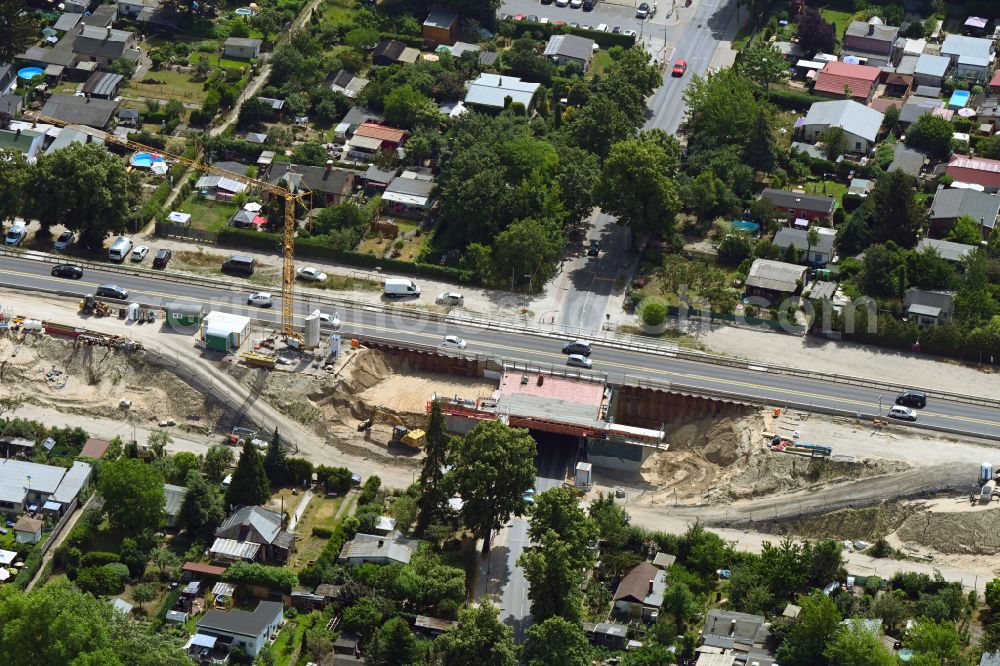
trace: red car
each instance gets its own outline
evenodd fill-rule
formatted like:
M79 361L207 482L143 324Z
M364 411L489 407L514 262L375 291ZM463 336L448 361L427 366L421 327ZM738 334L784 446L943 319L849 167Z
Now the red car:
M672 76L677 77L683 76L687 68L687 64L685 60L682 59L677 61L673 67L672 72Z
M516 14L518 15L514 15L513 20L517 21L521 21L525 20L526 16L527 15L521 14Z

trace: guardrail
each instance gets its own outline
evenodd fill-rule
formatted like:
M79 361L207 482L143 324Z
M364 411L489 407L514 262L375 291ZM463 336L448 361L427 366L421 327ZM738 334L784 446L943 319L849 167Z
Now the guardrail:
M397 316L449 325L468 326L550 339L586 338L617 349L727 367L740 370L782 375L806 380L850 385L894 394L906 389L922 391L931 396L953 402L1000 409L1000 400L950 392L916 386L895 384L846 375L822 373L802 369L756 362L684 349L673 343L606 331L585 330L577 327L552 326L548 328L536 323L481 317L466 311L444 313L369 303L331 296L311 290L297 294L309 302L376 314ZM247 291L246 283L195 275L90 261L81 261L40 252L0 248L0 256L9 256L55 264L70 261L84 268L150 279L197 285L232 292Z

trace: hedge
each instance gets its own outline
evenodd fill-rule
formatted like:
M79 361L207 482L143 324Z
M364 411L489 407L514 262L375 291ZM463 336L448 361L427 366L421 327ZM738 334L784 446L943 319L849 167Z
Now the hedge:
M81 562L81 567L95 567L107 564L120 562L120 558L118 554L110 552L94 551L85 553L82 557Z
M269 589L289 591L297 584L297 577L293 571L280 567L275 567L254 563L237 562L231 565L222 576L223 581L261 586Z
M24 562L24 565L18 573L13 583L22 590L25 590L30 582L41 567L43 558L40 545L33 549Z
M338 524L314 564L307 567L301 571L298 577L299 584L308 588L312 588L325 582L324 575L328 569L335 564L344 545L348 540L348 536L344 529L342 524Z
M815 96L811 94L780 88L772 88L767 93L769 100L777 106L791 110L806 111L810 108L812 104L829 100Z
M380 40L396 40L402 42L408 46L420 49L424 47L424 39L419 36L414 36L402 35L385 32L381 32L379 35Z
M312 529L312 536L327 539L331 537L334 531L330 528L319 526L314 526Z
M445 266L416 262L409 262L393 259L386 259L373 255L349 251L342 251L324 244L322 240L299 238L295 242L296 256L303 257L322 258L353 266L368 268L380 268L385 271L425 277L463 284L475 284L479 282L478 276L473 272ZM280 234L266 233L233 227L226 227L218 232L217 241L220 245L228 245L279 252L281 247Z

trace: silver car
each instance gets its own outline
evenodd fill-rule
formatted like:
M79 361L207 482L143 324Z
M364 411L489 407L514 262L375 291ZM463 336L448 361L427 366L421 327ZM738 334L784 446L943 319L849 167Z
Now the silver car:
M587 369L592 369L592 361L587 357L580 354L572 354L567 357L567 366L576 367Z

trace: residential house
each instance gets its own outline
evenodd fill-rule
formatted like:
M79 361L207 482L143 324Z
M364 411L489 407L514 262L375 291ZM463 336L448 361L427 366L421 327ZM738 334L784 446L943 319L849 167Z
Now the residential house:
M45 132L37 131L29 129L0 129L0 149L4 149L16 151L24 154L30 163L33 163L44 145L46 138Z
M61 511L77 500L79 494L91 480L92 468L89 464L76 460L70 469L13 459L0 459L0 513L17 516L25 512L35 512L44 504L52 502L62 505Z
M137 36L134 32L81 23L76 30L77 34L73 43L73 50L80 60L94 62L100 67L108 67L116 60L128 57L134 58L138 56L135 50L137 43Z
M417 548L418 541L400 536L390 537L359 533L355 535L354 539L344 545L339 555L338 561L353 566L365 563L386 564L394 563L407 564Z
M616 650L625 650L628 644L628 625L612 622L592 623L583 621L582 626L585 635L591 644Z
M378 66L388 66L400 62L401 57L407 47L404 43L398 40L390 39L385 39L378 43L372 53L372 64Z
M797 292L805 282L807 270L805 266L796 265L774 260L756 259L751 266L745 283L747 293L753 296L758 296L767 300L772 304L778 303L781 299Z
M160 0L117 0L117 6L119 15L123 17L136 18L145 9L154 9L158 8L160 4Z
M380 123L384 122L384 117L379 113L359 107L352 107L341 120L335 128L334 132L336 140L340 142L344 142L353 136L358 127L366 123Z
M58 32L65 33L70 31L77 26L77 25L83 17L81 13L62 13L53 25L52 28Z
M456 626L458 622L422 615L418 615L415 620L414 625L414 631L433 638L447 632Z
M223 201L230 201L236 194L246 191L249 187L244 183L234 179L223 176L211 174L207 174L199 178L196 182L196 188L206 196Z
M179 515L188 488L172 484L164 484L164 491L165 499L164 512L167 527L176 527L178 523Z
M964 156L954 153L944 171L956 181L963 183L968 183L982 186L988 192L997 192L1000 188L1000 160Z
M941 55L949 58L954 68L953 75L958 78L969 79L985 83L994 59L994 45L993 40L953 34L948 34L941 46Z
M343 202L352 195L355 184L360 179L359 171L337 168L329 164L324 167L317 167L285 163L274 166L269 177L269 183L278 184L284 181L286 185L310 191L312 195L311 204L313 208L319 208Z
M648 561L643 561L630 570L620 582L613 596L614 611L619 614L632 617L637 617L644 620L655 620L658 615L659 609L663 602L663 595L666 588L666 573Z
M20 114L23 108L23 104L24 98L20 95L14 92L9 92L0 95L0 116L5 116L8 118L12 118Z
M518 77L486 73L481 73L477 79L471 83L464 100L465 104L476 107L482 110L502 110L510 103L520 103L527 111L531 109L540 84L525 82Z
M780 41L776 41L770 44L772 48L777 51L790 63L794 63L806 57L807 53L797 42Z
M824 266L832 259L836 232L832 229L816 228L818 235L817 243L809 245L808 231L804 229L783 227L777 233L773 241L774 245L784 250L790 247L796 248L802 256L802 260L814 266Z
M255 658L265 646L269 638L276 634L283 620L283 604L275 601L260 601L253 612L238 610L223 611L211 608L196 624L196 633L190 644L227 651L237 645L249 656ZM201 637L214 640L195 640ZM198 645L210 642L212 645Z
M895 46L901 29L897 26L884 25L876 16L867 22L855 21L850 23L843 38L842 47L842 54L866 59L869 65L880 67L895 61L897 55L900 49Z
M365 191L368 196L374 196L383 192L396 176L396 169L384 169L374 165L370 165L364 174L363 178L365 185Z
M584 73L588 70L594 54L595 40L570 34L557 34L551 36L544 50L543 55L550 58L559 65L577 65Z
M954 313L954 300L955 292L947 291L933 291L910 288L905 292L903 302L905 312L908 317L913 318L919 327L939 325L950 321Z
M868 154L873 147L884 118L884 114L852 100L839 100L835 101L813 103L803 121L802 130L807 141L817 142L826 130L832 127L843 129L846 135L848 151L853 153Z
M42 114L70 124L86 125L98 129L106 128L114 114L118 104L115 100L92 99L88 97L65 94L54 94L48 99L42 110Z
M378 153L388 151L394 151L406 140L408 133L404 130L373 123L363 123L355 130L354 134L347 142L347 155L352 159L365 162L373 160Z
M918 243L916 247L916 251L932 250L936 252L940 257L953 264L957 265L961 265L965 259L972 251L976 249L975 246L949 241L927 238L922 238Z
M946 235L960 216L968 216L977 221L980 225L984 240L992 233L1000 216L1000 197L968 188L956 188L946 189L942 188L937 191L932 202L929 215L931 232L939 236Z
M359 77L345 69L341 69L327 79L326 83L327 87L334 91L342 94L351 99L355 98L360 91L369 83L369 79Z
M418 219L426 219L435 203L432 194L436 184L432 178L424 177L412 171L405 171L387 185L382 195L382 201L384 205L384 214L395 215Z
M244 60L254 59L259 57L262 44L262 39L230 37L225 40L223 52L225 57L230 58Z
M936 97L926 97L919 95L912 95L901 108L898 121L904 127L914 122L924 115L931 112L935 109L941 107L942 103L940 99Z
M140 125L140 114L138 110L133 108L123 108L119 110L118 117L118 127L127 127L138 128Z
M82 92L87 95L93 98L104 99L113 99L119 96L120 88L124 78L122 75L106 72L94 72L83 85Z
M773 663L773 658L765 648L769 638L768 626L762 616L719 609L713 609L708 612L701 635L701 647L721 650L722 655L733 655L738 661L748 664L756 662L762 665Z
M940 88L948 74L952 66L952 60L945 56L924 53L918 57L914 71L914 80L916 85L930 86Z
M896 170L901 170L910 175L918 177L923 169L927 157L923 152L909 148L902 142L898 142L893 149L893 160L886 171L889 172Z
M436 8L431 11L422 25L422 36L426 41L439 44L453 43L458 27L459 14L453 10L444 8Z
M880 68L863 65L834 61L827 63L817 75L813 91L818 96L842 100L845 96L845 91L854 100L866 105L871 99L875 91L881 72Z
M25 515L20 517L13 527L15 535L15 541L18 543L35 544L41 541L42 530L44 523L40 520L31 518Z
M789 214L796 218L806 219L812 221L828 219L832 214L836 202L830 197L815 195L810 195L803 192L797 192L768 188L762 191L760 198L766 199L772 202L777 209Z
M245 560L249 551L253 551L251 560L272 563L285 563L293 545L293 536L282 529L283 515L277 512L257 506L244 506L231 513L215 532L215 543L212 548L213 559L224 561L228 559ZM255 548L227 548L234 544L221 542L234 542L241 545L257 546ZM234 558L228 556L233 552Z

